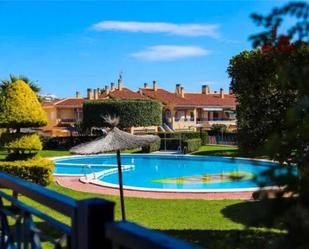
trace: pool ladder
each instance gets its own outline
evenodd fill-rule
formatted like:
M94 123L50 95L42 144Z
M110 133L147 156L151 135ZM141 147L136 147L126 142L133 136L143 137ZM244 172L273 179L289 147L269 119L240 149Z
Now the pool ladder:
M186 154L187 152L187 148L185 145L182 150L181 146L178 146L177 151L179 154Z
M85 179L86 180L88 181L87 175L88 175L86 171L87 168L90 169L92 176L93 174L93 179L88 179L91 180L96 180L96 175L92 168L90 164L86 165L84 165L82 169L82 174L84 175Z

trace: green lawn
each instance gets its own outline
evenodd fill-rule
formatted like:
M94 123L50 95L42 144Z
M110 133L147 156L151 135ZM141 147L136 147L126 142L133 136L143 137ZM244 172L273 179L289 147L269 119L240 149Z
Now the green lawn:
M126 207L128 220L138 223L142 225L177 237L200 245L204 247L216 249L219 248L264 248L265 243L267 243L283 236L276 230L270 230L266 229L264 224L260 224L254 228L245 228L249 225L252 225L251 217L260 207L259 202L235 200L177 200L130 198L125 198ZM110 196L79 192L64 188L53 183L49 188L56 191L77 199L96 197L101 197L116 202L116 206L115 211L116 219L120 219L119 197L115 196ZM53 217L67 223L69 220L61 215L27 199L21 198L32 206L44 211ZM45 223L37 221L41 228L50 230Z
M224 156L231 156L235 157L240 156L238 149L238 147L234 146L222 146L209 145L205 146L201 146L198 151L191 153L193 155L207 155Z

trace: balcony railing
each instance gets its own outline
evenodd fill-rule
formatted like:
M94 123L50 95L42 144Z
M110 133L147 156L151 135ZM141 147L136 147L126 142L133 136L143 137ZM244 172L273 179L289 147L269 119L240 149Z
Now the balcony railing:
M59 122L62 123L73 123L77 122L77 119L71 118L62 118L64 119L59 119Z
M206 118L197 118L197 121L233 121L236 119L228 118L210 118L212 119Z
M150 230L129 222L114 222L114 203L103 199L95 198L81 200L77 200L32 183L25 181L13 176L4 173L0 173L0 187L11 190L14 194L9 196L8 191L0 191L0 249L23 249L27 248L36 249L42 248L42 241L48 241L55 248L59 249L63 248L74 249L118 249L123 248L130 249L153 248L164 249L171 248L186 249L198 247L155 231ZM18 195L22 195L48 208L51 212L46 213L18 199ZM56 219L52 214L55 211L70 219L70 223L64 223ZM34 222L34 216L41 220L39 224L48 224L50 234L42 230L41 226Z
M194 122L194 118L175 118L175 122Z

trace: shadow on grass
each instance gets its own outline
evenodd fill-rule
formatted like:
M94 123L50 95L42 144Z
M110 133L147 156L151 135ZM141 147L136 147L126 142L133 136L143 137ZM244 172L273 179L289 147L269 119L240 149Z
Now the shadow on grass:
M228 206L221 210L221 213L227 218L234 222L239 223L247 227L254 227L274 229L278 229L283 230L284 228L284 224L278 220L276 224L272 222L273 220L271 216L273 215L273 209L276 203L277 199L268 199L264 200L256 201L251 201L239 203Z
M279 245L284 235L279 233L269 232L254 230L160 230L160 231L176 237L198 245L204 248L213 249L253 249L261 249L274 248L274 243Z

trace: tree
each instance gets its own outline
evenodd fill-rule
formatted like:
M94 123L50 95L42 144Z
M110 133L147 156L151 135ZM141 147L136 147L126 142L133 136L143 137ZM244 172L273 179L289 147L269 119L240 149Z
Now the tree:
M37 95L41 90L41 88L27 77L22 75L18 76L13 75L11 74L9 79L0 81L2 84L0 86L1 91L5 91L9 85L16 81L21 80L25 82L25 83L29 85L33 92L35 92Z
M274 201L269 205L267 210L261 210L259 214L255 213L254 216L260 218L266 214L267 222L270 226L276 224L286 229L287 233L279 245L272 242L273 248L309 248L309 157L309 46L308 41L309 35L309 5L305 3L297 3L293 2L281 8L275 8L268 16L252 15L253 19L266 30L261 33L251 36L254 47L261 46L257 51L246 52L233 58L229 68L229 72L232 78L232 85L239 104L238 112L239 122L242 132L240 139L242 147L251 146L250 151L255 146L263 147L265 154L280 162L281 168L287 169L285 174L278 174L276 166L265 173L266 181L270 180L283 188L278 192ZM278 36L277 33L286 15L296 17L296 22L285 33ZM276 115L272 118L267 118L267 114L262 112L263 103L266 111ZM251 145L249 141L259 141L262 134L261 143ZM254 95L254 90L263 91ZM286 194L290 194L288 198L283 198ZM297 166L298 174L294 173Z
M1 146L8 149L11 154L13 154L13 158L26 156L24 154L31 154L43 148L37 134L33 132L25 133L21 132L21 128L31 128L43 126L47 124L47 118L35 93L33 92L28 84L21 80L17 80L9 84L1 94L0 101L0 127L8 129L8 132L1 135Z

